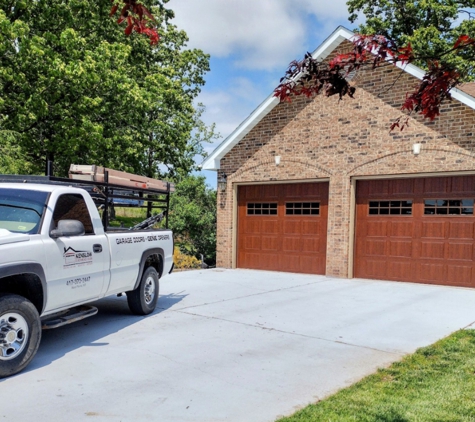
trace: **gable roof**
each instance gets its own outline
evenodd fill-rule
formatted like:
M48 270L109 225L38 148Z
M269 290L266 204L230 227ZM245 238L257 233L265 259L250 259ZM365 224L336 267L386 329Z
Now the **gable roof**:
M225 139L203 162L201 168L205 170L220 170L220 160L241 140L268 114L279 104L279 99L274 96L273 92ZM351 40L354 35L353 32L341 26L340 26L312 53L312 57L322 61L329 56L342 42ZM469 84L463 84L462 89L452 88L451 93L452 97L471 108L475 109L475 98L464 91L472 93L472 89L467 89ZM422 79L425 73L423 70L416 66L411 64L402 65L400 62L395 65L418 79Z

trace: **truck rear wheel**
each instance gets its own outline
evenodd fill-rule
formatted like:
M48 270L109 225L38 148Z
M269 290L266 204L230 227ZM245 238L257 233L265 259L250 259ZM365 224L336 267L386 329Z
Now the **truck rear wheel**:
M37 310L33 304L25 298L18 295L8 294L0 295L0 378L6 377L17 373L26 367L31 361L37 352L41 339L41 321Z
M143 274L139 286L135 289L126 293L129 307L132 313L139 315L147 315L153 312L155 309L159 294L159 277L155 267L148 267Z

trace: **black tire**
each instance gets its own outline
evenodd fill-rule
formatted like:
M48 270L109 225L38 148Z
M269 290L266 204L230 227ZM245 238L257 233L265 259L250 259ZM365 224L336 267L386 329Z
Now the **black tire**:
M139 286L134 290L127 292L127 299L129 307L132 313L138 315L148 315L154 311L158 300L159 292L159 275L154 267L148 267L143 274Z
M31 302L22 296L11 294L2 294L0 297L0 378L8 377L17 373L24 369L31 361L37 352L41 339L42 334L40 317L36 308Z

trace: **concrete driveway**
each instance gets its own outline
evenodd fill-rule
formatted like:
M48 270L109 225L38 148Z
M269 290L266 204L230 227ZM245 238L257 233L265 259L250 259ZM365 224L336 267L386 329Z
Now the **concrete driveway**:
M45 331L38 355L25 372L0 381L0 421L179 421L210 422L214 421L261 422L273 421L352 383L382 367L475 321L475 290L382 281L332 279L328 277L244 270L215 270L175 273L162 280L159 307L155 313L145 318L130 316L125 298L109 298L98 302L99 314L87 320L55 330Z

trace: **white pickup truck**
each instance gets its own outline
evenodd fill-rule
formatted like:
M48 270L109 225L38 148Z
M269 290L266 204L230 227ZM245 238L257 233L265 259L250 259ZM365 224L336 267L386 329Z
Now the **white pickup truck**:
M42 329L60 326L96 314L97 308L85 305L105 296L126 294L130 310L133 314L144 315L154 312L159 294L159 278L171 272L173 268L173 236L169 229L121 229L107 232L107 208L115 195L124 200L131 192L130 181L126 191L122 186L108 183L81 182L49 177L24 177L23 183L12 183L16 177L0 177L0 378L14 374L26 367L33 358L39 346ZM141 185L133 188L132 202L140 195L150 212L152 200L159 201L166 214L172 184L162 182L167 189L150 189ZM97 198L102 199L103 217L102 222L97 207ZM92 197L86 189L75 187L79 184L92 192Z

